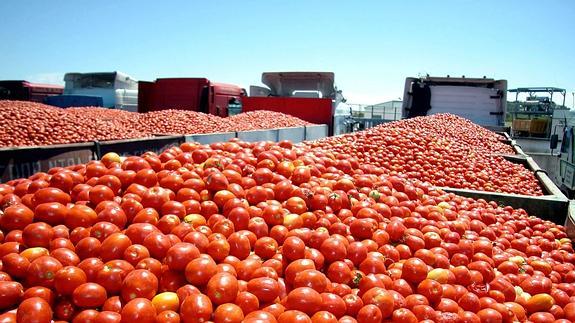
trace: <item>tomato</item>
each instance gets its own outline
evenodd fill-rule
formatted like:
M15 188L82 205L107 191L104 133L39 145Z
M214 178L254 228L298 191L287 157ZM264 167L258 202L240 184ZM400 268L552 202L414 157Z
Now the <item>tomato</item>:
M178 313L174 311L167 310L165 311L159 312L156 317L156 322L176 323L180 323L180 317Z
M143 298L136 298L131 300L122 308L121 313L122 321L129 322L144 322L149 323L155 322L156 314L155 309L150 300Z
M95 211L89 207L85 205L80 204L76 204L68 210L68 214L65 220L65 224L68 228L73 229L78 227L82 227L86 228L94 225L97 221L98 217Z
M53 313L51 308L49 304L43 299L38 297L33 297L25 300L20 303L18 307L17 316L17 322L30 322L47 323L51 322Z
M407 281L411 283L419 283L425 279L426 279L428 271L427 270L427 265L421 260L417 258L411 258L407 260L403 264L401 277Z
M229 254L236 257L240 259L244 259L248 257L250 253L251 249L251 244L249 238L245 235L241 234L238 232L234 232L229 236L228 241L230 248Z
M286 307L287 309L298 310L303 312L307 314L312 314L321 306L322 300L321 294L309 287L301 287L293 289L287 296Z
M335 294L331 293L321 293L322 301L321 310L326 311L332 314L337 318L343 317L346 313L347 308L346 301L339 296ZM349 299L349 303L351 308L350 307L348 312L359 311L361 304L362 306L361 299L355 295L349 294L345 296L353 297L354 295L355 299Z
M328 281L326 276L322 273L314 269L307 269L300 272L296 273L293 283L294 288L301 287L309 287L315 290L320 293L322 293L327 289L327 285Z
M2 217L0 217L0 228L5 231L18 230L22 230L28 225L32 223L34 216L34 212L27 207L21 204L19 205L13 205L6 208Z
M256 296L260 303L267 303L271 302L276 299L279 295L280 291L280 286L276 280L268 277L261 277L252 279L248 282L247 291Z
M214 312L214 322L231 323L238 323L242 322L244 318L244 314L239 306L231 303L227 303L218 306Z
M209 279L206 289L207 294L211 301L215 304L221 304L233 302L236 298L239 291L238 281L234 276L228 273L217 273Z
M254 253L264 259L268 259L274 256L276 253L278 249L278 243L273 239L269 237L262 237L258 239L254 245Z
M297 237L292 236L285 239L282 246L282 255L287 258L288 261L291 261L304 258L305 252L305 245L304 241Z
M26 274L29 264L30 266L30 261L25 257L16 253L10 253L1 258L2 265L2 269L8 274L12 277L17 278L24 278Z
M360 323L381 322L381 321L383 317L381 311L378 306L372 304L368 304L364 306L358 311L357 320L357 322Z
M413 312L412 312L408 309L401 308L396 310L395 310L392 315L392 320L395 322L405 322L414 323L419 322L419 321Z
M502 322L503 320L502 315L497 311L493 309L489 308L487 308L480 310L476 315L480 318L481 322Z
M188 263L197 258L200 254L198 248L192 244L183 242L184 243L178 243L170 247L167 252L164 262L170 269L174 270L181 271L185 270Z
M56 225L64 223L66 217L68 213L68 208L63 204L56 202L49 202L40 204L35 208L34 212L34 216L35 220L47 223L51 225Z
M148 250L153 258L158 259L163 259L166 255L172 244L168 236L163 234L159 232L152 232L144 239L142 243Z
M29 284L34 285L42 286L50 288L54 286L54 279L57 271L63 267L61 263L53 257L47 256L41 256L30 263L26 277Z
M158 287L158 280L156 276L148 270L142 269L136 269L127 274L122 283L121 292L121 296L123 301L127 302L133 299L138 298L146 298L151 300L156 294Z
M213 312L212 302L211 302L209 297L205 295L200 293L196 293L187 296L183 301L180 307L180 316L183 318L184 322L204 322L210 320Z
M307 269L316 269L313 261L309 259L299 259L297 260L292 262L285 268L285 272L284 275L286 283L292 286L296 275L300 272Z
M179 310L180 302L179 298L177 294L173 292L166 292L155 295L151 301L155 308L157 313L160 313L164 311L172 311L176 312Z
M431 304L435 304L439 302L443 294L443 290L441 284L434 280L429 279L425 279L419 283L417 288L417 292L425 297Z
M6 281L0 281L0 309L7 309L19 303L20 299L23 297L24 293L23 287L20 283L16 282Z
M520 287L526 292L532 295L543 293L550 294L551 292L552 283L550 279L545 277L541 277L531 276L521 282Z
M352 273L349 266L343 261L335 261L330 264L327 271L327 277L333 282L343 284L349 284L353 278Z
M320 311L318 312L317 312L311 317L311 321L315 323L315 322L320 323L337 323L338 321L335 315L327 311Z
M72 295L72 298L75 305L81 307L99 307L103 305L107 298L106 289L100 285L95 283L84 283L75 288Z
M276 321L279 323L286 323L290 322L299 323L310 323L312 322L310 318L306 313L296 310L288 310L280 314Z
M57 292L63 295L71 295L77 287L87 282L87 276L83 270L77 267L73 266L67 266L57 271L55 275L54 282L54 287Z
M373 287L367 291L363 294L362 299L364 305L373 304L377 306L380 310L381 315L384 317L390 317L394 309L394 300L392 294L386 290L382 288L378 287Z
M330 263L335 261L342 260L347 256L347 249L345 244L341 240L331 237L324 241L321 245L320 250L324 256L326 261Z

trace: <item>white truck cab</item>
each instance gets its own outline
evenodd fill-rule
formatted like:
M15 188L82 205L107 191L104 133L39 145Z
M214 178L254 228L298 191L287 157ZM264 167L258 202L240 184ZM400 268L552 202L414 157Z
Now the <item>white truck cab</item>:
M117 72L76 73L67 73L64 78L65 84L64 91L64 95L75 95L96 96L102 98L104 107L137 112L138 96L138 81L123 73Z

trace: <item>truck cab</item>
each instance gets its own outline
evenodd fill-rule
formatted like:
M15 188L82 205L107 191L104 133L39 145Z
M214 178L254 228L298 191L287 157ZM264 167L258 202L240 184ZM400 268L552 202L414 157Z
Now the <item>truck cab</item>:
M346 102L340 90L335 86L334 73L330 72L267 72L262 74L262 83L267 86L250 86L250 96L243 99L243 111L268 110L285 113L313 123L329 125L330 133L334 133L335 124L334 117L338 108Z
M117 72L76 73L67 73L64 77L65 84L64 91L64 96L70 96L70 99L78 103L79 97L84 96L88 97L86 101L92 103L94 97L100 97L103 107L118 109L135 112L138 104L138 82L131 77L123 73ZM67 100L60 100L64 102Z
M422 78L408 77L405 82L402 110L402 117L406 118L441 113L451 113L468 119L480 125L497 128L504 126L507 100L507 81L488 78L444 77L433 77L427 76Z
M175 109L195 111L225 117L229 114L228 108L231 106L236 109L241 97L245 94L245 90L238 86L230 84L212 82L206 78L161 78L151 82L145 81L140 81L138 86L139 90L139 101L138 112L146 112L170 109Z

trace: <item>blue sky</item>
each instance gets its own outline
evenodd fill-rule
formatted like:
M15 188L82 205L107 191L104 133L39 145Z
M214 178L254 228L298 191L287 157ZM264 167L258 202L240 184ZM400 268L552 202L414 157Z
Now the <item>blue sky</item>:
M161 77L206 77L215 81L233 83L246 87L260 84L261 73L267 71L334 71L339 87L351 103L374 103L402 97L405 77L428 74L507 79L510 87L537 86L556 86L568 89L567 105L571 107L572 93L575 89L575 0L532 1L460 0L362 1L280 0L254 1L151 1L139 0L63 1L1 0L0 7L0 79L26 79L31 81L60 82L65 72L80 72L120 70L138 79L149 80Z

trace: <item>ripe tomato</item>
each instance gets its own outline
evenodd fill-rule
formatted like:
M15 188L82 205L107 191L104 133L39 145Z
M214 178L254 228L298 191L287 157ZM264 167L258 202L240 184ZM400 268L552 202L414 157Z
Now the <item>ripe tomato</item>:
M237 305L230 303L225 303L227 304L222 304L218 306L214 312L214 322L231 323L239 323L243 321L244 315L241 308Z
M277 280L267 277L261 277L252 279L248 282L247 291L256 296L259 302L263 304L271 302L276 299L279 295L280 291L280 287Z
M75 288L72 295L72 299L75 305L81 307L91 307L95 308L103 305L107 298L106 289L100 285L95 283L85 283Z
M180 313L181 317L185 319L185 322L204 322L210 320L213 312L212 302L211 302L209 297L203 294L199 293L195 293L187 296L183 301L180 307Z
M224 273L218 273L211 277L208 282L206 289L206 293L212 302L219 305L221 304L233 302L236 298L239 291L238 280L232 275L228 273L222 272Z
M27 281L29 285L36 286L42 286L50 288L54 287L54 279L57 271L58 271L63 267L61 263L53 257L47 256L41 256L31 262L26 275Z
M321 306L322 300L321 294L311 288L307 287L301 287L293 289L287 296L286 307L288 309L301 311L307 314L312 314Z
M53 314L52 310L47 302L43 299L39 297L32 297L23 301L19 304L16 316L18 322L51 322Z
M19 303L24 294L23 286L19 282L4 281L0 281L0 309L4 310L10 308L15 305Z
M402 268L401 277L407 281L411 283L419 283L425 279L426 279L428 270L427 269L427 265L421 260L417 258L411 258L406 260Z
M156 317L156 313L155 309L150 300L143 298L136 298L131 300L122 308L121 315L123 321L130 322L142 322L151 323L155 322Z
M142 298L151 299L155 296L158 289L158 279L151 271L143 269L136 269L127 274L123 280L121 290L121 296L123 301L128 302L133 299L138 298Z

